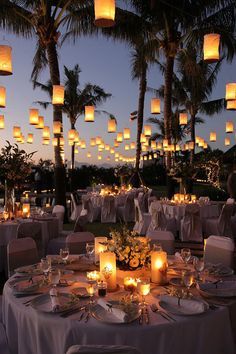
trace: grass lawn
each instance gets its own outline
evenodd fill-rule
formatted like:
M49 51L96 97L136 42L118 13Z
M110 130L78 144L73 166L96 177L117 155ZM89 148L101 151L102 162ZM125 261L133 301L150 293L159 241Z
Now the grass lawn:
M89 223L85 225L86 230L92 233L96 236L109 236L110 231L113 229L120 230L124 224L118 223L105 223L103 224L99 222L92 222L94 223ZM67 223L69 224L64 224L63 227L64 230L73 230L74 224L72 223ZM127 226L130 230L132 230L134 225L134 223L128 223Z

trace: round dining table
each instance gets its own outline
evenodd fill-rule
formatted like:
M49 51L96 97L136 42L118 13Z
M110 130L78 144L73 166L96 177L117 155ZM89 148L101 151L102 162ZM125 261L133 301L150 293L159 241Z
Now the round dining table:
M3 292L3 320L10 348L11 354L65 354L70 345L79 344L101 344L105 345L114 344L130 345L139 349L142 354L235 354L235 345L232 330L229 307L221 306L209 309L205 313L189 316L172 316L175 321L168 320L157 313L152 312L148 305L149 317L149 323L140 323L137 319L131 323L112 324L103 322L92 317L86 322L80 319L82 313L76 312L65 318L56 313L43 313L30 306L28 301L38 295L19 298L15 297L13 292L14 276L6 282ZM61 292L71 292L73 287L87 286L85 273L77 272L71 276L76 282L66 288L57 288ZM123 285L123 278L127 273L123 271L117 271L117 281L121 288L116 293L108 293L105 299L109 300L124 295ZM146 298L147 304L158 303L158 292L165 291L165 287L159 287L152 284L151 292ZM99 297L95 296L95 301Z

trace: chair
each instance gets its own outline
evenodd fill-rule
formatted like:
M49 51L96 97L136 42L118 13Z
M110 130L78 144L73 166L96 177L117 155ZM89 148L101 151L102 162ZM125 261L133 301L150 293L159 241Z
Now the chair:
M141 235L145 235L150 224L151 220L151 215L148 213L144 213L142 212L140 207L139 200L135 198L134 200L135 210L135 224L133 230L137 232L137 233Z
M197 204L187 204L185 210L185 214L180 224L180 237L181 241L196 241L201 242L202 240L202 225L200 217L200 206Z
M118 206L117 211L117 217L124 221L125 223L134 221L135 212L134 203L134 198L133 194L129 193L131 194L127 194L125 201L124 206Z
M217 264L219 263L229 267L233 267L233 259L234 245L234 241L231 239L227 237L219 236L209 236L206 241L206 244L204 254L204 261L207 263Z
M81 210L81 206L79 204L77 193L75 192L76 193L71 193L71 212L70 219L73 221L75 221L78 217L80 214Z
M157 200L152 202L150 206L149 211L151 215L151 221L148 228L148 232L154 231L155 230L159 230L168 231L172 232L175 237L177 233L176 219L173 217L168 217L164 212L162 204L158 201Z
M8 273L10 277L15 269L21 266L24 266L34 264L38 262L39 258L37 248L35 241L32 238L28 237L24 237L26 238L15 239L11 240L8 244L7 249Z
M234 204L230 203L232 204L225 204L222 209L219 218L215 219L206 219L205 222L205 235L208 236L212 235L223 236L232 237L231 217L232 217L234 209Z
M66 354L117 354L141 354L141 352L137 349L133 347L120 345L73 345L67 350Z
M140 208L143 213L145 213L147 210L147 200L148 194L146 194L143 192L139 192L137 199L138 199Z
M226 202L226 204L234 204L235 202L234 198L228 198Z
M56 215L54 216L58 217L59 221L59 234L63 229L63 224L64 220L65 208L63 205L56 205L53 207L52 214L52 215Z
M0 323L0 353L3 354L10 354L10 351L8 346L6 334L5 329L2 323Z
M174 236L172 232L168 231L154 230L156 231L148 231L146 235L146 237L150 238L151 240L151 244L155 244L157 242L161 244L163 250L169 254L171 255L174 254L175 250L175 240Z
M116 223L116 213L115 200L114 196L104 196L103 198L101 210L101 223Z
M100 206L96 205L93 205L91 198L89 195L83 195L82 198L82 209L80 215L81 216L86 216L88 221L89 222L91 223L97 220L98 220L99 216L100 216L101 210Z
M40 223L38 222L32 221L34 222L24 222L20 223L17 229L17 236L18 240L20 238L31 237L36 243L38 252L41 258L44 254L44 247L42 239L42 228Z
M66 247L68 247L69 248L70 254L81 254L86 253L86 243L89 242L93 242L95 237L92 233L88 232L77 232L69 234L66 238Z

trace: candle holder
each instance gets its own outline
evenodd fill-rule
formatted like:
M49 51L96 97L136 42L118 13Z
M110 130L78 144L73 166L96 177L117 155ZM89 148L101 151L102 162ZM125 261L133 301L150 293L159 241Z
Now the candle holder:
M167 278L167 270L168 266L167 259L167 253L162 251L153 251L151 255L151 281L159 285L164 285L168 283Z
M141 279L138 283L138 287L137 285L138 292L141 296L142 300L141 299L140 306L143 308L145 308L147 304L146 300L146 296L150 293L150 279L148 278L146 279Z
M87 279L89 283L95 283L99 281L100 281L101 278L100 273L101 272L99 272L95 270L96 271L87 272Z

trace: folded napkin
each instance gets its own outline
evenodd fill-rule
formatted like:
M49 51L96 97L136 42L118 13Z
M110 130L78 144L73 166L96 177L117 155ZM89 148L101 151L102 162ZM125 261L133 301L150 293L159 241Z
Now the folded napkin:
M121 309L118 308L113 306L113 304L106 301L102 299L99 299L97 302L98 304L106 310L109 310L110 307L111 309L110 313L120 321L123 322L128 322L129 318L128 314Z
M203 283L198 285L200 290L204 292L209 295L216 296L225 297L236 296L236 282L234 281L224 281L220 282L216 283L218 284L210 283Z
M164 295L160 295L160 300L172 306L174 311L176 308L176 313L180 312L187 315L194 314L199 314L205 311L207 307L208 306L204 303L196 300L188 299L180 299L180 303L178 298L174 296ZM179 301L180 305L179 307L178 303Z
M17 292L33 292L37 290L40 287L42 280L41 278L37 279L34 279L33 283L31 280L27 279L16 282L13 286L14 291Z
M183 259L180 253L178 252L176 252L175 255L175 259L180 262L184 263Z
M50 295L51 303L52 307L52 311L55 312L59 311L60 309L60 302L58 296L57 290L54 288L52 288L49 293Z

